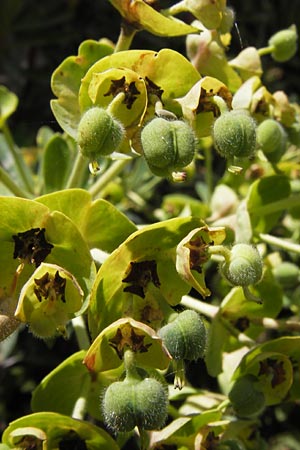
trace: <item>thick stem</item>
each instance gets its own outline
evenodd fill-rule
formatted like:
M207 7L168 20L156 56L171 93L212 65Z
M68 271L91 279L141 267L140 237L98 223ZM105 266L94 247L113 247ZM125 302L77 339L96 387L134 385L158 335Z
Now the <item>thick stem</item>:
M66 189L74 188L76 187L80 187L82 182L83 175L85 170L87 170L87 164L88 166L87 160L81 153L79 150L72 170L72 171L66 184Z
M268 244L273 245L282 249L289 252L289 251L300 254L300 245L281 238L280 238L267 234L260 233L259 235L260 239Z
M187 10L186 4L185 0L179 1L181 2L176 3L168 8L161 10L161 13L167 16L167 15L171 15L172 16L177 15L183 12L186 12Z
M275 48L274 46L266 46L268 47L259 48L257 52L259 56L262 56L267 55L273 52Z
M109 168L104 172L102 176L100 176L98 180L89 188L89 192L91 193L93 197L98 196L108 183L114 179L123 169L131 160L132 159L121 159L113 162Z
M190 309L192 309L206 316L207 317L212 318L216 316L219 310L219 307L210 304L197 299L191 297L187 295L186 295L182 297L181 304L186 307Z
M0 182L12 193L17 197L26 198L31 198L31 195L18 186L10 177L4 169L0 166Z
M90 340L87 331L85 322L82 316L78 316L72 319L72 325L77 339L78 345L81 350L87 350L90 346Z
M5 122L2 126L2 131L5 138L10 151L14 160L16 167L21 178L26 188L29 192L33 194L34 192L33 186L34 186L33 178L31 176L28 167L27 167L21 154L17 149L15 144L11 133L9 128Z
M231 255L231 251L226 247L222 245L213 245L215 246L210 246L208 249L209 254L212 255L218 255L222 256L225 260L226 264L230 262Z
M117 43L116 43L114 51L115 53L129 49L132 43L133 39L135 35L138 30L131 25L125 21L123 21L121 25L120 33L118 39Z

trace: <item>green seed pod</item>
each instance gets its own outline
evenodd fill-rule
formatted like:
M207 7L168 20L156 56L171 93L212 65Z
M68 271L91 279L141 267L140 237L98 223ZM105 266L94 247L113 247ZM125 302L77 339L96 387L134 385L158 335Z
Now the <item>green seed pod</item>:
M160 382L153 378L146 378L141 380L126 378L121 382L115 382L110 385L105 393L102 404L103 415L107 426L116 432L129 432L136 426L145 430L152 430L161 428L164 424L167 417L168 395L167 391Z
M181 169L190 164L194 157L196 145L196 139L192 128L186 123L180 120L174 120L172 121L159 117L149 122L143 129L141 135L141 142L145 158L152 172L158 176L168 176L173 172Z
M184 359L192 361L203 357L205 352L207 340L207 331L202 319L199 314L192 310L186 310L178 315L176 319L160 329L158 334L162 339L164 344L172 356L176 360L182 360Z
M300 278L300 271L298 266L292 262L284 261L273 269L273 274L276 280L285 288L292 288L296 286L299 282Z
M257 379L254 375L248 374L236 380L236 381L229 393L229 398L235 410L237 415L243 418L252 418L257 416L264 410L265 406L265 397L263 392L259 391L255 386Z
M214 145L216 149L220 154L222 156L226 158L241 157L251 157L254 153L256 145L256 124L253 118L245 110L231 110L233 111L223 113L215 122L213 128L213 133Z
M282 62L288 61L290 59L294 56L297 50L297 39L298 41L297 30L294 24L290 28L280 31L274 34L269 40L268 45L274 47L271 55L275 61Z
M274 163L279 161L285 152L287 143L287 135L283 127L280 123L273 119L265 119L257 128L257 142L263 152L269 161Z
M107 110L99 107L93 107L84 113L79 123L77 135L77 140L81 153L85 156L91 159L94 159L100 156L105 156L110 154L118 149L121 143L125 133L121 124L115 119L111 115Z
M251 245L240 243L242 244L237 244L232 247L229 261L224 262L221 267L221 272L230 283L235 286L247 286L251 284L256 284L261 279L263 266L262 260L257 249Z

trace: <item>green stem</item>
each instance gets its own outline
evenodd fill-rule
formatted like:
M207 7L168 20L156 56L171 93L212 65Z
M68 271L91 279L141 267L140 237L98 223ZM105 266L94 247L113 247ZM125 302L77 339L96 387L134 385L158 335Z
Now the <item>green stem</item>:
M34 194L34 190L33 187L34 183L29 171L28 167L27 167L21 154L17 149L13 139L12 135L8 126L5 122L2 127L3 134L13 158L17 169L20 176L26 188L30 193Z
M281 238L280 238L267 234L260 233L259 236L260 237L262 241L266 242L268 244L273 245L282 249L286 251L289 251L300 254L300 245Z
M79 150L72 170L72 171L66 184L66 189L74 188L76 187L80 187L81 185L84 172L87 170L87 159L82 155L80 151Z
M72 325L75 332L79 348L82 350L87 350L90 346L90 340L87 331L85 322L82 316L78 316L72 319Z
M207 195L206 199L207 203L210 203L213 191L213 181L212 160L212 153L211 148L206 148L205 146L204 150L205 156L205 181L207 188Z
M96 182L89 189L89 191L92 195L94 197L100 194L102 190L106 187L106 185L116 177L131 160L132 159L120 159L115 161L111 164L111 165Z
M4 169L0 166L0 182L12 193L17 197L26 198L31 198L31 195L18 186L10 177Z
M267 55L273 52L273 51L275 47L273 46L266 46L268 47L259 48L257 52L259 56L262 56Z
M263 205L258 207L257 205L252 209L248 209L249 214L254 213L258 216L261 215L268 215L275 212L281 212L290 208L294 207L299 206L300 202L300 194L298 193L299 194L291 195L290 197L279 200L278 201Z
M190 309L192 309L206 316L206 317L213 318L216 316L219 311L219 307L210 304L194 298L187 295L186 295L182 297L181 304L186 307Z
M176 3L168 8L161 10L160 12L165 15L169 15L173 16L187 11L186 3L185 0L179 1L181 2Z
M72 418L80 420L83 420L86 412L87 410L87 398L89 393L90 387L90 378L88 374L81 386L81 394L79 398L77 400L74 406L72 413Z
M115 46L114 53L115 53L129 49L132 43L133 39L135 35L138 30L124 20L121 25L120 33L118 39L118 40Z
M221 255L225 260L225 262L229 263L230 261L231 255L231 251L226 247L222 245L213 245L208 248L208 251L210 255Z

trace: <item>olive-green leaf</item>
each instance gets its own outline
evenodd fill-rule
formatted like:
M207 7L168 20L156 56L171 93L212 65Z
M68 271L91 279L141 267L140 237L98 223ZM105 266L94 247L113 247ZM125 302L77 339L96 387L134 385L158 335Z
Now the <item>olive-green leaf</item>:
M104 43L92 40L87 40L80 44L77 56L70 56L63 61L53 73L51 81L51 87L53 92L57 99L51 101L51 108L56 119L64 131L74 138L76 138L77 127L80 119L80 114L78 102L78 96L81 80L90 66L100 59L109 54L113 51L112 47Z
M0 129L1 129L9 117L14 113L17 108L18 104L18 98L14 93L10 91L4 86L0 85Z

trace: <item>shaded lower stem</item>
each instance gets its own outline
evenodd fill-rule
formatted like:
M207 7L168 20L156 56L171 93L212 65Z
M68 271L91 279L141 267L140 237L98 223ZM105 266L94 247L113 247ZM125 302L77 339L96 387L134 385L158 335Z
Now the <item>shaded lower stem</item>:
M115 178L131 160L132 159L121 159L113 162L109 168L104 172L102 176L100 176L96 183L89 188L89 192L95 197L95 196L100 194L103 189L107 186L107 184Z
M17 197L26 198L31 198L31 195L18 186L11 178L4 169L0 166L0 182L12 193Z

